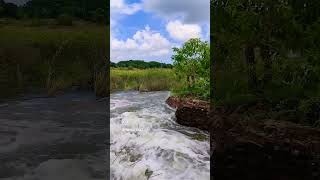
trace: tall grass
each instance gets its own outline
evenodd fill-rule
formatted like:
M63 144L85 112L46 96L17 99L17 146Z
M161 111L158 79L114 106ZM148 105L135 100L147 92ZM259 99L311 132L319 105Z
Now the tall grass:
M151 91L171 90L171 88L177 84L174 71L171 69L164 69L160 68L139 70L141 69L128 69L112 68L111 71L111 82L110 86L112 92L116 91L125 90Z
M95 83L95 74L103 68L107 60L106 53L108 51L107 42L109 41L108 28L105 26L84 22L75 23L75 25L69 27L56 25L49 22L36 26L28 21L14 21L6 20L7 23L0 25L0 72L0 81L2 82L0 95L5 96L14 91L23 92L29 87L46 89L48 94L53 94L58 91L66 89L72 86L78 86L82 88L93 88Z

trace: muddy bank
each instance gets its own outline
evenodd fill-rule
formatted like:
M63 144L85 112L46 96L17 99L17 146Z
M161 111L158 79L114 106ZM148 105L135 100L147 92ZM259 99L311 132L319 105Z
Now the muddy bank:
M176 118L176 120L179 124L191 127L195 127L204 130L208 130L209 124L208 118L209 114L209 103L205 101L197 100L190 98L181 98L170 96L166 101L167 104L171 107L177 109L176 114L175 112Z
M107 145L106 130L108 122L108 106L107 101L101 100L97 100L94 94L89 92L76 92L60 94L53 97L37 96L30 96L0 103L0 179L34 180L35 179L47 180L60 179L77 179L81 180L100 179L105 179L107 172Z
M174 97L170 97L166 102L172 107L177 108L176 114L178 123L189 126L193 126L210 131L212 155L211 168L212 174L215 179L244 179L248 180L261 179L265 180L274 179L288 179L292 180L305 179L315 180L320 178L320 130L305 126L289 122L251 116L245 116L249 112L261 112L263 108L258 104L245 108L210 108L207 103L190 99L181 99Z

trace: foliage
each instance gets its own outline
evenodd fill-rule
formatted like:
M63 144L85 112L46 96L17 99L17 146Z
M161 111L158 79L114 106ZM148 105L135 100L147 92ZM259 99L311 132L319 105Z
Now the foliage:
M17 5L16 5L12 3L6 3L2 1L3 2L0 2L1 11L0 18L2 14L2 16L11 17L17 18L18 16L18 9Z
M139 69L156 68L172 68L172 66L171 64L167 64L154 61L146 62L142 60L130 60L128 61L121 61L117 63L115 63L111 62L111 67L120 68L135 68Z
M99 8L95 10L92 14L92 19L94 22L101 23L106 23L106 17L105 19L106 15L104 14L106 14L105 10L101 8Z
M204 42L199 39L195 38L184 43L184 45L180 48L173 48L174 53L172 57L174 68L179 79L179 81L183 81L186 85L181 89L175 89L175 91L182 95L193 95L205 99L209 97L210 83L210 48L208 42Z
M307 121L304 123L311 125L315 125L316 122L320 120L320 98L318 97L314 97L316 98L312 98L302 101L299 107L299 110L303 113L305 121Z
M73 21L72 17L66 14L61 14L63 15L59 15L59 18L58 16L57 21L58 25L71 26L73 25Z
M29 0L26 4L22 6L18 6L12 3L6 3L2 0L0 2L0 18L3 17L20 18L25 17L43 19L54 18L58 18L62 15L67 14L72 17L88 21L107 24L109 22L108 13L107 13L109 9L107 0L80 0L82 1L74 0Z
M320 55L319 51L320 37L320 14L317 8L320 4L318 0L218 0L211 0L211 23L214 27L211 36L214 43L213 59L214 65L213 77L214 90L212 97L214 104L237 104L239 105L247 103L248 99L239 99L239 97L249 96L251 100L264 100L279 108L273 110L278 111L296 111L298 109L283 105L294 97L297 101L296 107L300 102L302 104L299 111L307 112L311 109L311 105L305 105L311 103L315 97L319 97L320 78ZM314 115L312 120L308 120L310 126L317 119ZM297 114L296 119L301 118Z

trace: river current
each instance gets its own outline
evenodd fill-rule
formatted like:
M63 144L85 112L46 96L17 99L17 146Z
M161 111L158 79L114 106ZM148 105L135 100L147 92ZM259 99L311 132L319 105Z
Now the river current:
M174 114L175 110L169 107L165 102L171 93L167 92L153 92L143 93L132 91L130 92L123 92L111 94L110 101L110 114L111 112L110 127L111 144L110 151L111 179L118 180L142 180L146 179L159 180L210 180L210 155L209 134L198 129L182 126L176 123Z

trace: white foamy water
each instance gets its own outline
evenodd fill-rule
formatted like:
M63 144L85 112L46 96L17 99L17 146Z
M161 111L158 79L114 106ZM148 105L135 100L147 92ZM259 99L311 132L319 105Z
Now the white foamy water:
M154 92L150 93L128 92L111 94L111 102L110 106L111 110L111 158L111 179L116 180L210 180L210 153L209 134L195 128L190 128L178 125L175 121L174 110L169 107L165 104L165 100L169 96L169 92Z

